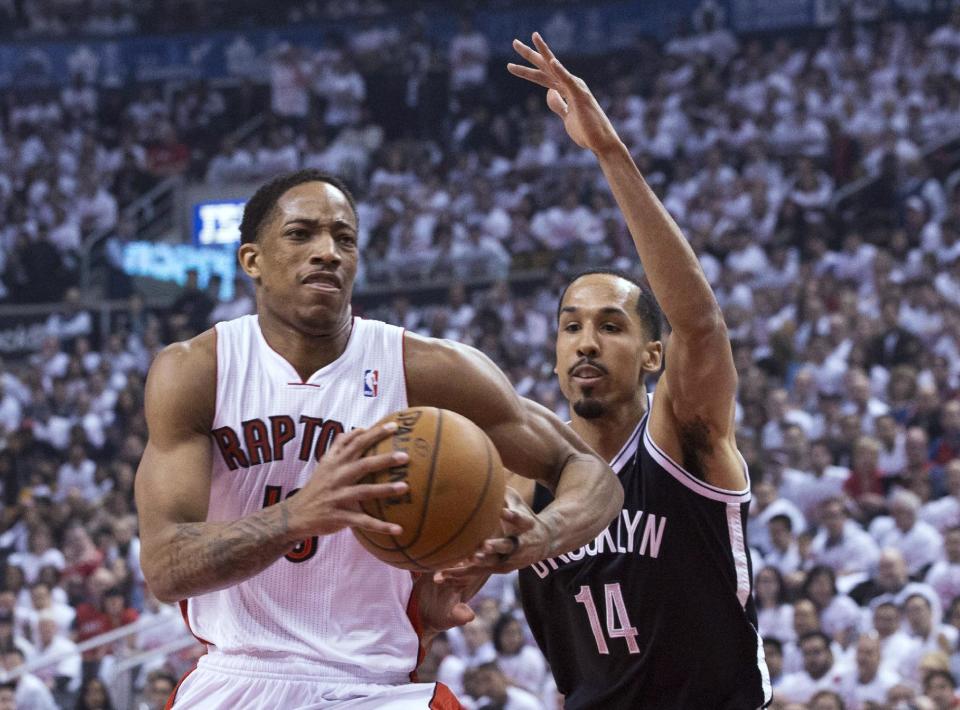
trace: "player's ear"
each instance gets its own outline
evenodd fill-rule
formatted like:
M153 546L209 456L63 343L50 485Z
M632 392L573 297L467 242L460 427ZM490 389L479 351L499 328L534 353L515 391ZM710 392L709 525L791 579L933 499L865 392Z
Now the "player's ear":
M238 260L243 271L250 277L255 280L260 278L259 258L260 254L259 244L255 243L245 243L240 246L237 253Z
M663 343L660 341L649 341L644 348L642 356L642 364L641 368L643 373L657 373L661 368L663 357Z

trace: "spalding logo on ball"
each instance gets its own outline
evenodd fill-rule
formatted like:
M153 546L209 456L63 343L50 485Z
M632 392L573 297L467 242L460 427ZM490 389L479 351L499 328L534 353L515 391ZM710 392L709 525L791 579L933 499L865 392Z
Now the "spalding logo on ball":
M408 482L409 490L402 495L360 503L364 512L381 520L400 525L404 533L394 536L353 529L358 541L374 556L396 567L421 572L441 569L472 555L484 540L497 535L505 491L505 474L499 454L487 435L470 420L452 411L430 407L413 407L396 412L380 420L374 427L393 421L399 426L394 434L365 452L365 456L402 450L409 455L408 463L369 475L362 483Z

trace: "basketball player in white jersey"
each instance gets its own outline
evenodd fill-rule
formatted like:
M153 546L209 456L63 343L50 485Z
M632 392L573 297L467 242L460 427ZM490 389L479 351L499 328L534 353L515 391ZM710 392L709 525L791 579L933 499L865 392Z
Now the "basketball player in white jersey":
M391 434L389 428L364 429L389 413L408 406L429 405L450 409L470 418L488 433L509 468L539 481L553 491L557 500L536 518L511 527L515 513L503 513L509 536L486 542L486 548L508 554L514 569L579 547L595 537L619 511L623 490L608 466L547 410L517 396L504 375L478 351L455 343L420 337L392 325L352 317L350 299L358 261L356 208L352 196L338 179L313 171L299 171L267 183L247 203L241 228L240 264L256 285L258 314L224 322L193 339L166 347L152 365L145 392L150 437L136 479L144 576L160 600L180 601L185 621L209 651L176 689L169 705L178 708L459 708L450 691L436 684L410 684L422 646L417 627L444 628L470 619L461 588L447 589L376 560L361 547L348 527L399 535L399 528L362 514L358 502L403 494L407 484L359 484L365 474L403 463L404 453L360 458L365 448Z

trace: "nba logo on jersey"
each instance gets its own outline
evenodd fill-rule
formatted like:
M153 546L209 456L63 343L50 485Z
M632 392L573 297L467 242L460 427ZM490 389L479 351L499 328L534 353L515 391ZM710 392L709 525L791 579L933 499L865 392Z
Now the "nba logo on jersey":
M363 384L363 393L365 397L377 397L378 391L379 371L375 369L373 370L368 369L364 371Z

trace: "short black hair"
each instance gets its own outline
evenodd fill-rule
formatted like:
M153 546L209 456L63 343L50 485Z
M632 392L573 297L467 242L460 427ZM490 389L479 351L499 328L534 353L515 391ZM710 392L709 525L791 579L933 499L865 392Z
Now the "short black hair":
M783 642L779 639L775 637L767 636L763 636L763 645L765 646L769 645L776 649L782 656L783 653Z
M781 522L785 524L787 530L792 533L793 531L793 522L789 515L784 513L780 513L773 516L767 521L768 523Z
M341 191L349 203L355 218L359 221L356 202L352 194L344 182L337 177L316 169L304 169L279 175L259 188L245 205L240 230L242 244L253 243L258 240L259 231L263 223L273 210L281 196L293 187L308 182L326 182Z
M593 268L576 273L563 289L558 302L557 311L557 319L559 320L564 297L569 288L578 280L586 276L595 274L610 275L627 281L638 287L639 291L636 307L636 312L639 316L642 324L652 341L659 341L662 336L662 324L663 318L661 310L653 295L646 289L637 277L625 271L611 268Z

